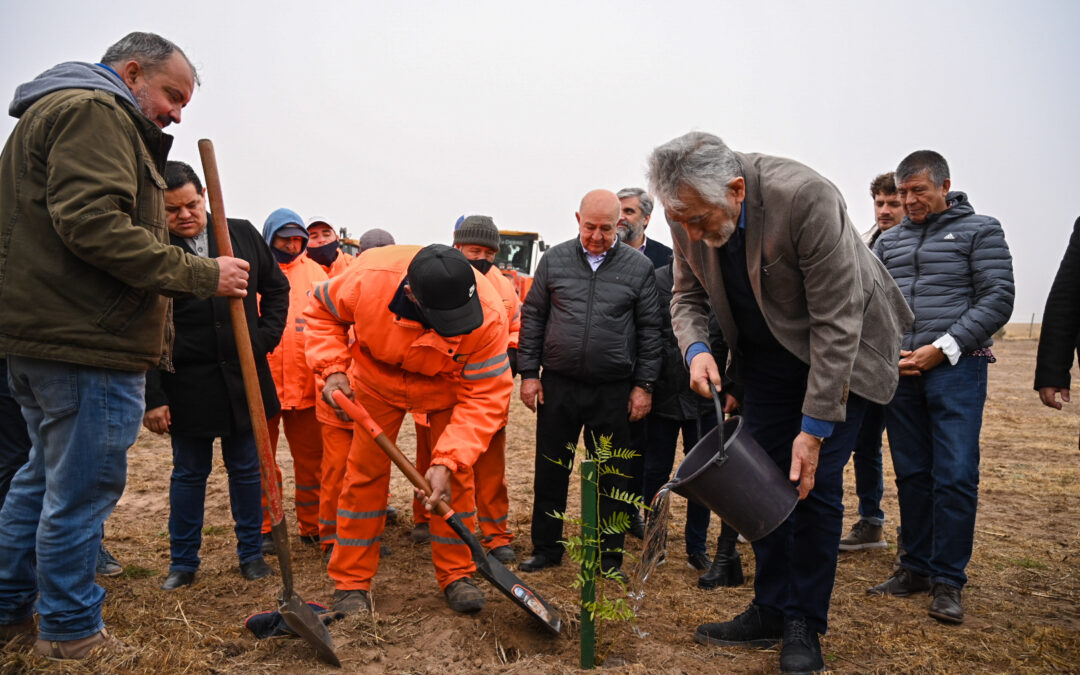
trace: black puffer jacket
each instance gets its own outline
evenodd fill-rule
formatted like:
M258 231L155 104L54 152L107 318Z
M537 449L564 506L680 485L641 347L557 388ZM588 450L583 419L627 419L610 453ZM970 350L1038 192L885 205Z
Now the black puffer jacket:
M602 383L628 379L638 382L654 383L659 376L661 360L660 314L655 285L654 266L645 256L617 242L594 273L577 237L552 248L541 258L532 287L523 304L518 363L523 379L537 378L541 367L588 383Z
M881 235L874 246L874 250L896 282L916 319L903 336L902 349L911 350L929 344L947 332L956 340L963 354L992 345L992 335L1008 321L1013 309L1014 287L1011 255L1000 223L994 218L976 214L963 192L950 192L947 196L948 209L938 214L931 214L922 225L913 223L907 218Z

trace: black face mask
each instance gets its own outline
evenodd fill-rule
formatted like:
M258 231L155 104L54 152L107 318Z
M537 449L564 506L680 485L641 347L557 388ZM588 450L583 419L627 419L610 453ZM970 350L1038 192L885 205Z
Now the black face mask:
M288 264L294 261L301 253L294 254L290 254L274 247L271 247L271 251L278 263L283 264Z
M339 241L336 240L332 242L318 247L308 247L307 250L309 257L322 266L330 266L336 258L339 248Z
M482 275L486 275L487 273L492 267L494 263L491 261L481 258L482 259L471 260L469 261L472 266L479 271Z

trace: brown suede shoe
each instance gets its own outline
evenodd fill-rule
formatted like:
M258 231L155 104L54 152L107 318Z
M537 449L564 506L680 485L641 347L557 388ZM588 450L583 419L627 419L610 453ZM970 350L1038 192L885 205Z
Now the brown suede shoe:
M16 646L28 646L33 644L36 638L37 632L35 618L32 616L18 623L10 624L0 625L0 647L7 645Z
M106 629L102 629L101 631L93 635L80 639L64 641L51 641L39 638L34 645L35 652L44 657L56 660L76 660L86 658L95 649L107 646L113 639Z

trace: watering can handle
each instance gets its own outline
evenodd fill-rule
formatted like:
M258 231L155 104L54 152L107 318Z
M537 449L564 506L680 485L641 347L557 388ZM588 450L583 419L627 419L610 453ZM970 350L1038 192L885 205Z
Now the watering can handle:
M724 454L725 450L724 427L724 414L722 400L719 393L714 384L710 380L709 385L716 411L719 444L718 452Z

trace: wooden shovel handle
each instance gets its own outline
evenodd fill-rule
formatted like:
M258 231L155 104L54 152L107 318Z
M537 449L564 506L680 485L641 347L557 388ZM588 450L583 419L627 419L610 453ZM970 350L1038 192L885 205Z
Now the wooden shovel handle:
M260 462L262 484L271 513L271 522L275 525L283 519L282 495L274 468L276 464L270 444L267 422L242 298L230 297L228 301L232 326L238 353L249 411ZM214 232L220 255L232 257L233 253L213 144L209 139L202 139L198 142L213 219Z
M432 488L427 480L384 433L380 427L361 404L348 398L341 390L335 390L332 395L334 399L338 404L358 425L363 427L371 436L376 443L390 458L393 462L406 476L413 485L422 490L428 495L432 495ZM445 517L453 516L453 510L445 500L440 500L434 510L436 514Z

